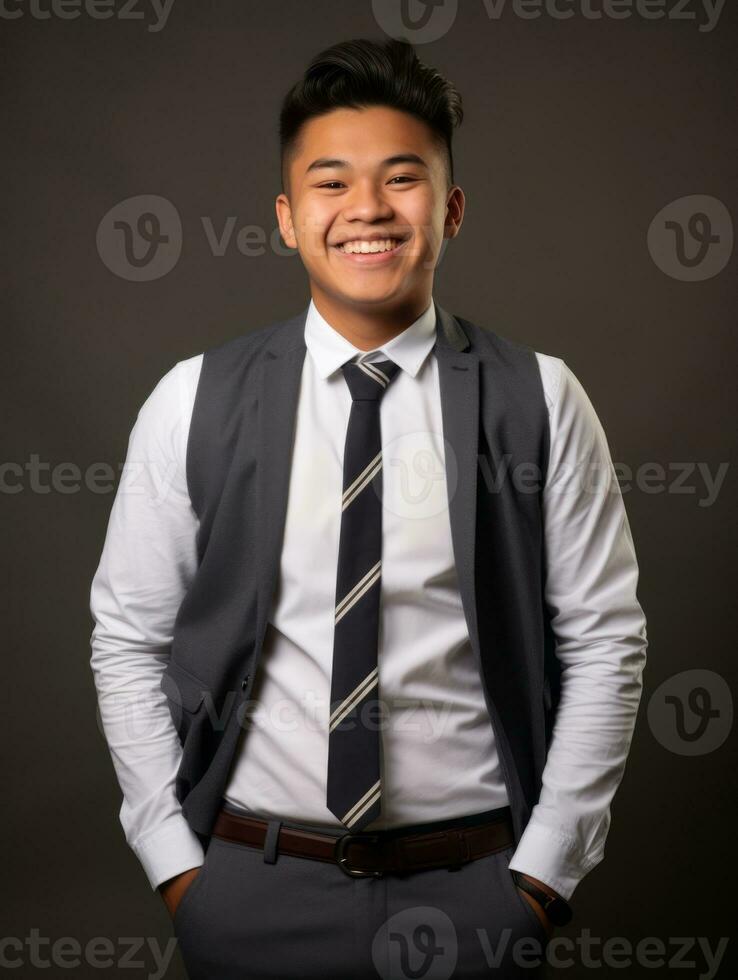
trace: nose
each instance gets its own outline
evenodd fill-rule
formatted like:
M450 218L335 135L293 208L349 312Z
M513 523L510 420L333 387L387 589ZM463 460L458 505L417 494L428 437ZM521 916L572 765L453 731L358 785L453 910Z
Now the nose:
M368 222L385 220L393 215L394 211L389 200L384 196L382 185L377 183L372 179L356 181L351 189L349 196L345 199L344 218L348 221L354 220Z

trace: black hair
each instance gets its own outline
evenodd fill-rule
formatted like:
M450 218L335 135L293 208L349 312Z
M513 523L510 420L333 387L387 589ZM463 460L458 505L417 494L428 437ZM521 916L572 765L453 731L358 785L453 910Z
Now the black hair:
M279 121L280 163L283 192L290 161L298 147L300 130L306 121L339 108L361 108L376 105L386 106L410 113L426 123L433 132L438 146L445 150L447 185L453 184L452 136L454 128L462 123L463 116L462 99L457 89L436 70L420 62L411 44L404 39L373 40L355 39L337 43L314 56L301 79L289 90L282 103Z

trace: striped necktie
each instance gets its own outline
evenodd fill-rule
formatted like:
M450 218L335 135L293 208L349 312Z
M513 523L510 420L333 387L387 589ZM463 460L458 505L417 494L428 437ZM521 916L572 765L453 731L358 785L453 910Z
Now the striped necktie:
M341 367L353 400L350 414L344 452L342 509L337 577L328 754L327 807L349 830L357 831L379 816L381 791L378 674L378 638L382 543L382 455L379 401L400 368L390 360L364 361L357 359Z

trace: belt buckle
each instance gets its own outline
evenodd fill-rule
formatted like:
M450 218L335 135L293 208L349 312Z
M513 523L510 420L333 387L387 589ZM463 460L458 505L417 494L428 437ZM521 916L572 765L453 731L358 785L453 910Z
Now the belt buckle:
M360 840L370 843L377 843L380 839L379 834L354 834L348 833L340 837L336 843L334 855L336 861L341 869L346 874L351 877L382 877L385 873L381 870L363 870L358 868L354 868L348 865L345 852L348 844Z

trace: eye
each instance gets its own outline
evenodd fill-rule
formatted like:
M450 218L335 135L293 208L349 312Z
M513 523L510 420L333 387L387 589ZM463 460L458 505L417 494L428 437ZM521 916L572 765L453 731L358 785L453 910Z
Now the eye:
M324 184L318 185L321 188L333 189L334 188L330 185L342 185L342 182L338 181L331 181Z
M391 183L396 180L407 181L413 182L416 178L410 176L404 175L398 175L390 180L390 184Z

